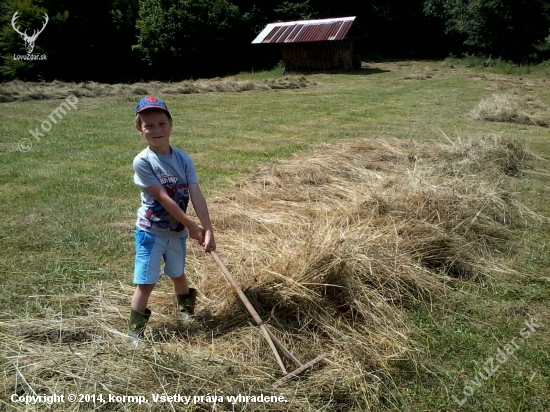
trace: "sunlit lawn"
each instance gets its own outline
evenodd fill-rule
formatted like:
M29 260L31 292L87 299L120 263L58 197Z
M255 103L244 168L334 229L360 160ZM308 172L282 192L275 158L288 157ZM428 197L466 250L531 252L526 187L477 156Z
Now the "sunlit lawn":
M491 73L483 79L463 68L455 70L435 62L372 63L359 74L309 75L317 84L304 89L164 96L174 118L173 145L187 151L196 163L203 190L207 196L230 187L231 183L247 177L258 164L276 161L324 142L358 138L393 137L412 140L457 138L459 134L495 133L505 138L519 140L540 157L522 179L517 180L517 196L542 215L550 218L550 165L550 130L541 127L471 121L466 115L482 97L502 91L530 94L550 106L550 92L541 76L505 77ZM0 171L0 277L3 281L0 296L0 320L41 312L56 305L55 295L85 291L87 286L99 281L130 284L133 264L133 226L140 195L132 179L132 158L146 146L133 127L134 107L140 96L133 98L80 98L77 111L71 111L25 153L17 151L17 143L43 122L62 101L40 101L0 104ZM411 314L421 364L394 377L407 402L389 409L426 411L449 410L550 411L550 365L548 323L531 336L498 372L482 384L461 408L451 397L464 398L463 390L488 358L517 334L530 314L549 314L550 284L549 229L542 225L517 234L516 248L503 257L505 263L528 275L497 282L490 279L485 283L460 282L455 286L464 290L445 310L433 311L424 306ZM259 79L281 75L278 69L268 73L240 74L240 78ZM405 75L428 72L433 76L425 80L404 80ZM36 306L32 296L54 296ZM79 312L79 307L68 307L64 316Z

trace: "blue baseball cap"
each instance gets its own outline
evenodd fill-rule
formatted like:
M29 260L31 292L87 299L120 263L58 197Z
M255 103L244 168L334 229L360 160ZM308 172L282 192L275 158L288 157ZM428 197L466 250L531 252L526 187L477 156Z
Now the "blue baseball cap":
M170 117L168 109L164 101L151 95L144 97L137 103L136 109L136 114L144 111L150 109L157 109L165 111Z

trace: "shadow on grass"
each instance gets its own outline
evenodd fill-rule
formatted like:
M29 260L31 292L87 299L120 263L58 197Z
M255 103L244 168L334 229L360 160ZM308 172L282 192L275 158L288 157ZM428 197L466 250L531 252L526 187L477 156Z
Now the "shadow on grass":
M365 68L350 70L344 71L346 70L329 70L307 71L284 71L282 75L303 75L308 76L306 75L321 74L334 74L357 75L370 75L389 72L389 70L385 70L377 68L373 68L365 67Z
M360 69L351 71L345 72L342 74L353 75L370 75L384 73L390 72L390 70L385 70L377 68L376 68L365 67Z
M155 341L169 341L172 337L185 338L193 336L205 336L209 339L222 337L239 329L257 326L254 320L238 297L234 296L232 301L228 304L223 314L214 314L207 308L198 311L192 324L185 326L177 319L164 322L155 327ZM303 331L304 325L298 312L298 307L306 307L308 303L307 299L294 296L292 302L284 303L270 292L257 288L242 290L265 324L270 325L272 331L279 331L275 334L298 334Z

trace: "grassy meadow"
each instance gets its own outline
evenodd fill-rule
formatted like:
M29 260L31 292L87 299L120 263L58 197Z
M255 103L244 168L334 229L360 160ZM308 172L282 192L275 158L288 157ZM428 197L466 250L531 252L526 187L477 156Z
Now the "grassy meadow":
M90 85L61 85L62 93L50 85L34 85L29 95L22 84L2 88L0 151L0 282L0 410L44 410L44 406L13 403L9 397L58 393L147 396L149 403L138 405L121 402L57 403L51 410L96 411L550 411L550 203L550 81L544 69L503 74L497 66L468 67L458 62L398 61L366 63L361 71L348 74L313 74L294 82L279 70L235 75L227 88L202 86L192 93L189 85L140 84L133 89ZM171 283L163 278L152 296L148 346L137 349L127 343L124 336L132 291L135 216L140 194L133 182L132 158L146 146L132 125L135 105L142 94L155 92L166 101L175 121L171 144L190 153L195 163L216 230L219 254L269 326L304 363L325 352L328 359L302 377L274 390L269 386L282 375L267 345L210 256L188 241L187 277L199 291L197 320L189 330L177 325ZM154 403L150 394L198 396L263 395L283 395L283 403ZM30 134L58 107L67 91L83 89L75 106L37 142ZM514 339L517 347L488 377L489 362ZM500 112L488 121L478 104L494 102ZM22 139L29 139L33 146L24 153L17 146ZM525 331L526 321L537 327Z

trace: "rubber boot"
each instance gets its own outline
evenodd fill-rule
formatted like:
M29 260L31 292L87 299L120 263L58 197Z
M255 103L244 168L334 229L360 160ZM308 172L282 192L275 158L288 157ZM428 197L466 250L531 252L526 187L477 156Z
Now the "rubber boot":
M132 343L137 344L144 341L143 336L146 325L151 315L151 311L147 308L144 313L132 309L130 313L130 317L128 327L128 335Z
M180 317L184 322L191 322L191 318L194 314L195 305L196 301L197 294L197 290L189 287L189 293L184 295L176 295L178 304L178 308Z

